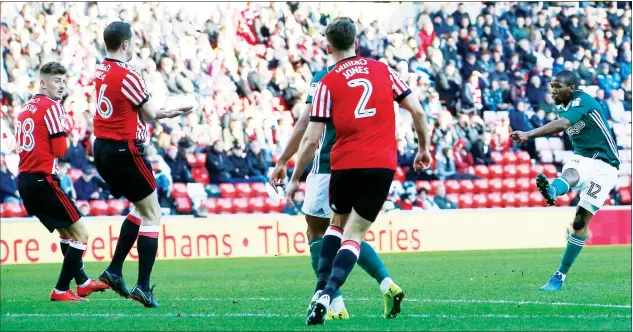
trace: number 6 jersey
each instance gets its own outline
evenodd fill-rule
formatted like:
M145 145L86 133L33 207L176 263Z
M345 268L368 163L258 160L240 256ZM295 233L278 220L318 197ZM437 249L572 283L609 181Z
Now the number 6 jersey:
M147 138L147 125L140 116L138 110L150 97L143 79L132 67L127 64L117 60L106 58L98 67L93 77L97 99L96 110L94 120L94 134L98 138L120 141L130 141L142 144Z
M63 137L63 144L65 145L66 130L65 111L60 103L42 94L36 94L23 106L23 110L18 116L16 126L16 139L17 151L20 157L19 168L19 173L34 173L57 174L59 170L57 159L53 153L53 140L59 137Z
M336 134L336 140L331 153L331 170L370 168L382 168L395 170L397 166L397 149L395 133L395 108L394 101L399 102L412 92L405 82L384 63L360 57L351 57L338 62L316 87L313 96L310 121L333 122Z

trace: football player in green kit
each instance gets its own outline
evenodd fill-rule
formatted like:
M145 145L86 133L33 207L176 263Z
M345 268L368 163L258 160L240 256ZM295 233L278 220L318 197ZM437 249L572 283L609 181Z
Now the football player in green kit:
M557 105L565 105L559 114L560 118L546 125L527 132L516 131L511 134L512 139L523 142L533 138L555 134L565 130L571 139L575 156L564 165L562 175L550 183L544 174L539 174L536 179L537 188L544 197L548 205L554 205L557 197L565 194L571 189L580 191L580 199L573 225L573 233L569 234L568 243L559 267L547 284L540 288L545 291L559 291L571 266L583 247L588 235L588 226L593 216L602 206L617 181L619 166L621 162L611 129L600 105L593 97L578 89L579 79L573 72L565 70L556 74L551 81L552 95Z

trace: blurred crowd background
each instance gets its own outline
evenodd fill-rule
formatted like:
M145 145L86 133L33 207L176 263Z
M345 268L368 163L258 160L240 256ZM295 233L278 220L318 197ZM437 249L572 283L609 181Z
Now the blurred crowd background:
M153 99L168 106L186 101L198 105L188 116L149 125L153 134L146 150L155 170L162 206L174 213L173 183L195 183L202 176L216 187L222 183L263 182L291 134L295 121L304 108L309 85L314 73L332 63L325 50L324 28L333 18L344 15L356 20L361 55L381 61L395 69L412 87L429 117L435 160L432 170L419 174L409 171L417 146L410 116L401 110L397 111L398 161L406 181L477 179L473 166L494 164L493 152L528 151L532 163L551 162L560 166L561 160L545 153L536 141L517 146L508 139L510 130L530 130L558 117L548 86L553 74L563 69L575 70L581 78L583 89L596 97L617 134L619 149L631 150L631 2L552 3L540 2L398 4L324 3L275 2L271 3L107 3L103 2L47 3L2 2L0 78L1 134L0 202L20 201L14 184L17 160L13 125L22 105L38 90L37 73L41 64L58 60L69 69L68 92L62 103L69 114L68 128L71 147L62 162L64 189L79 201L108 200L109 192L92 167L93 117L96 99L90 76L105 54L102 32L107 24L117 19L132 23L137 49L131 64L142 74ZM391 191L392 208L400 208L403 201L429 201L424 190L408 190L405 182ZM206 153L203 175L187 157L197 153ZM560 136L562 152L572 150L566 134ZM630 164L625 165L623 175L630 177ZM440 208L455 207L440 200Z

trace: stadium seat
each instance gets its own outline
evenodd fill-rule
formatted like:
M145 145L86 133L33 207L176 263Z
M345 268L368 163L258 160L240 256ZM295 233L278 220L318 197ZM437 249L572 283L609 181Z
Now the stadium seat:
M437 187L443 184L443 181L438 180L434 180L430 182L431 188L430 192L428 193L431 195L435 195L435 194L437 191Z
M73 183L83 174L83 171L79 169L73 169L75 168L71 169L70 169L68 174Z
M8 212L10 211L6 208L5 209L5 204L0 204L0 218L9 218Z
M193 168L192 171L192 177L195 182L200 183L204 185L206 185L210 183L210 179L209 174L206 168L204 167L199 167L197 168Z
M448 199L453 202L458 202L459 200L459 194L455 193L451 194L448 194L446 195L447 199Z
M126 209L129 204L130 203L126 200L117 199L107 200L108 210L108 215L113 216L118 216L122 215L124 210Z
M460 192L463 193L473 193L475 188L472 180L462 180L458 183L460 183Z
M564 150L564 146L563 141L560 137L550 137L548 140L549 146L549 150L556 151L560 151Z
M557 170L555 166L551 164L546 164L548 165L544 165L544 174L549 178L556 178L557 174Z
M539 173L543 173L544 172L544 168L543 165L539 164L535 164L531 166L530 171L530 178L535 178Z
M416 186L416 188L419 192L421 189L425 189L428 192L432 191L431 190L431 186L430 182L426 181L419 180L415 182Z
M190 167L193 168L197 167L196 164L196 159L194 154L192 153L187 153L186 155L186 159Z
M265 201L264 209L266 213L280 213L283 211L285 202L279 199L271 198L266 198Z
M507 178L503 180L502 181L502 191L505 192L513 192L517 191L517 180L513 178Z
M456 180L447 180L449 181L445 181L446 191L447 194L456 194L460 192L460 187L461 189L460 183Z
M524 192L522 191L528 192L531 190L534 180L527 178L523 177L525 178L521 178L517 179L516 183L517 185L517 191L520 192Z
M244 197L247 198L251 197L252 193L251 184L247 183L238 183L236 185L235 183L236 196L234 196L240 198ZM235 201L234 204L235 206Z
M515 154L514 152L505 152L503 155L503 164L506 165L516 165L518 159Z
M205 167L206 165L206 160L207 154L205 153L196 153L195 156L195 167L201 168L199 167Z
M489 193L487 196L487 207L490 208L499 208L503 207L501 194L497 192L493 192L495 193Z
M248 213L249 211L249 202L248 198L242 197L238 197L240 198L234 198L233 201L233 213Z
M503 194L501 198L502 200L502 206L505 208L509 208L518 207L518 201L516 198L515 194L511 192L508 192Z
M545 137L537 137L535 140L535 149L538 151L550 150L549 146L549 142L547 138Z
M260 197L253 197L249 199L249 213L264 213L265 211L265 203L264 198Z
M620 188L618 191L618 192L620 196L620 200L621 204L623 204L630 205L632 201L632 197L630 188Z
M503 189L502 179L493 179L488 181L489 188L489 192L493 193L496 192L501 192Z
M394 177L394 180L401 182L404 182L406 178L406 174L402 169L401 167L398 167L396 170Z
M489 176L490 179L499 178L500 178L504 177L503 170L503 166L501 165L490 165L488 168L490 173Z
M175 200L176 211L180 214L191 214L192 212L192 207L191 200L187 197L176 197Z
M205 187L208 197L215 198L221 197L221 192L219 186L216 184L210 184Z
M13 218L26 217L26 212L23 208L20 203L10 202L12 203L5 203L3 204L5 212L4 212L7 217L9 218Z
M535 192L531 192L529 197L530 201L530 206L533 207L541 207L546 206L546 204L545 200L541 194L540 192L536 191Z
M526 151L521 151L516 153L517 159L517 165L528 165L531 163L531 159L530 154Z
M187 187L185 183L174 183L173 186L172 194L172 198L184 197L188 197L187 191Z
M571 201L571 199L569 195L567 193L566 195L558 196L556 201L556 205L559 206L569 206Z
M553 152L550 150L540 150L539 153L540 161L543 163L551 163L555 162L555 160Z
M307 188L307 183L305 182L299 182L298 188L303 192L305 192Z
M517 176L518 171L517 170L517 166L513 164L510 164L503 167L503 178L516 178Z
M516 198L515 206L520 207L529 207L530 205L530 201L529 194L526 190L525 192L522 192L515 194L515 200Z
M490 171L489 171L487 166L485 165L476 165L474 168L474 175L483 178L489 178L490 175Z
M230 198L220 198L216 200L217 206L217 213L222 214L229 214L233 213L233 208L232 199Z
M94 200L90 202L91 215L94 216L107 216L108 214L108 205L106 201L100 200Z
M207 212L210 214L216 214L218 213L218 209L217 200L214 198L208 198L204 200L203 200L202 204L207 208Z
M492 153L491 151L491 159L495 162L493 163L501 165L503 162L503 157L501 153L497 151L493 151Z
M612 206L613 204L612 205L612 200L610 196L607 196L603 205L606 206Z
M530 164L528 163L526 164L522 164L517 166L516 168L517 172L516 176L518 177L516 178L526 178L530 176Z
M236 190L234 185L230 183L223 183L219 185L221 196L223 198L231 198L236 197Z
M474 187L474 193L478 194L487 193L489 190L489 186L488 181L490 180L484 179L478 179L473 181Z
M486 208L487 206L487 195L485 194L477 194L473 196L473 208Z
M265 183L261 183L257 182L259 183L252 183L251 186L251 191L252 189L251 196L254 197L267 197L268 195L267 190L266 192L266 187Z
M466 208L472 208L473 206L473 195L469 193L465 193L467 194L463 194L459 195L459 197L458 204L461 209Z

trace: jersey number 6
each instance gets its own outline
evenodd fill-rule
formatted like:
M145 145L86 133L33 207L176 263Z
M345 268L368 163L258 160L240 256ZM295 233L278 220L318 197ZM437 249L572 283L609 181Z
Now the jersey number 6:
M360 78L351 80L347 83L349 87L363 87L363 92L360 99L358 104L355 110L355 118L364 118L373 116L377 113L375 108L367 109L365 108L368 102L371 97L373 91L373 87L371 83L368 79Z
M108 118L112 116L113 112L113 106L111 102L105 95L105 91L107 87L107 85L106 84L102 84L99 91L97 102L97 111L99 115L103 118ZM103 106L105 106L105 109L103 109Z

